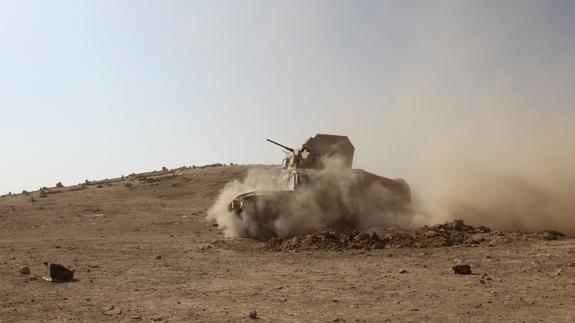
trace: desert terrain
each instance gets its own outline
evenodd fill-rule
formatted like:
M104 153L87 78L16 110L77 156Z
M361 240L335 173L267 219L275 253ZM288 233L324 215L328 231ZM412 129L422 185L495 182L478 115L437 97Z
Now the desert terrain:
M575 322L575 241L554 232L518 233L468 227L461 223L453 223L412 232L392 232L382 228L365 233L324 233L286 240L260 241L224 237L219 228L206 219L206 213L226 183L243 177L251 166L211 166L153 172L73 186L63 185L38 191L2 196L0 202L0 322L304 322ZM58 283L44 281L47 271L44 262L61 264L75 271L75 281ZM471 275L454 275L451 266L468 263L473 271ZM367 243L341 244L334 236L347 234ZM30 273L22 274L21 269L29 266Z

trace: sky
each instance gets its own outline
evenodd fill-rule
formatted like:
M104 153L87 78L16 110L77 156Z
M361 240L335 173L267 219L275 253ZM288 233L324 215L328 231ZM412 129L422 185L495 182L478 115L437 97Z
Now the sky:
M114 0L0 1L0 194L36 189L62 181L65 185L157 169L216 163L280 163L283 153L264 139L270 138L295 147L318 132L348 135L356 147L355 166L390 177L402 177L417 183L414 166L430 145L452 134L480 129L504 133L508 127L535 128L549 116L560 118L575 110L575 1L565 0L452 1L444 0L349 1L329 0L296 1L250 0L238 1Z

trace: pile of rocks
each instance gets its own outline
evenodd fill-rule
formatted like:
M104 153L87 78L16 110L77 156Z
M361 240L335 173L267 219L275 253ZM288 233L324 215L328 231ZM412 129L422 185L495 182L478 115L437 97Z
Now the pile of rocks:
M271 249L284 251L303 250L318 250L316 249L329 250L358 249L379 249L384 248L384 244L376 232L361 232L357 230L339 232L331 230L326 230L306 235L298 236L287 239L276 238L269 241L269 245Z
M562 233L554 231L545 231L537 233L503 232L493 231L486 227L482 226L475 227L467 225L461 219L432 226L425 226L413 231L406 231L390 228L373 228L366 231L340 231L326 230L314 233L284 239L278 238L270 240L268 244L270 249L284 251L311 250L329 250L360 249L369 250L387 248L414 248L447 247L459 245L468 246L475 246L483 243L494 244L505 243L516 240L541 239L551 240L560 239L565 237Z
M396 234L392 233L386 235L384 240L387 245L394 247L421 248L432 247L447 247L457 245L476 245L489 240L493 232L488 228L483 226L475 227L467 225L461 220L454 221L432 226L426 226L409 233L400 233Z

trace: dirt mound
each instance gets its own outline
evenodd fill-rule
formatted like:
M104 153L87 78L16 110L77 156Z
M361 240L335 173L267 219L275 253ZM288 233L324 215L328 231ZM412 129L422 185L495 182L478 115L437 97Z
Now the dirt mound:
M482 226L476 227L468 226L461 220L455 220L455 221L433 226L426 226L409 233L391 233L383 237L386 245L393 247L423 248L428 247L447 247L457 245L473 245L488 241L493 232L489 228Z
M517 240L539 239L554 240L566 237L562 233L553 231L546 231L535 233L506 232L492 231L484 226L475 227L467 225L461 219L446 223L423 227L413 231L403 231L396 229L373 228L363 232L357 230L340 232L332 230L326 230L310 234L298 236L288 239L273 239L268 242L270 249L283 251L306 250L329 250L362 249L369 250L387 248L414 248L447 247L459 245L472 246L484 243L493 244L506 243Z
M339 232L330 230L326 230L306 235L298 236L288 239L284 239L276 238L269 241L269 244L272 249L285 251L294 250L303 250L318 249L331 250L354 249L380 249L384 247L383 242L375 232L361 232L356 230L352 231Z

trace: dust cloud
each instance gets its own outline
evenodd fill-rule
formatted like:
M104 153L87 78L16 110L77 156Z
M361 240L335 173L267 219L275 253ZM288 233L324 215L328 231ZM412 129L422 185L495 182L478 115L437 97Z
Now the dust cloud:
M256 191L270 191L279 189L279 184L277 180L280 175L280 171L279 167L262 167L264 166L248 170L247 176L241 180L234 180L226 184L222 191L221 191L214 204L208 211L208 220L218 224L220 228L224 231L226 237L246 237L247 233L250 229L250 224L228 211L228 204L240 194Z
M540 116L530 120L516 120L514 125L503 125L486 128L468 127L465 132L454 133L435 143L424 153L417 172L419 176L418 195L430 217L430 222L435 223L460 218L473 225L482 225L501 230L535 231L551 229L575 236L575 115L564 112L561 116L551 117Z
M402 228L412 228L413 218L411 212L401 200L388 188L377 182L370 181L370 174L360 170L354 170L343 167L342 163L334 159L324 161L325 168L319 171L313 178L313 185L292 192L282 198L272 197L258 199L255 209L243 211L240 217L228 211L227 206L238 194L254 191L282 190L279 184L280 168L252 169L243 180L230 182L225 186L214 205L208 212L208 219L218 223L227 237L251 237L259 239L268 239L274 237L289 237L329 229L366 229L379 226L392 226ZM270 202L275 205L273 211L268 209Z

